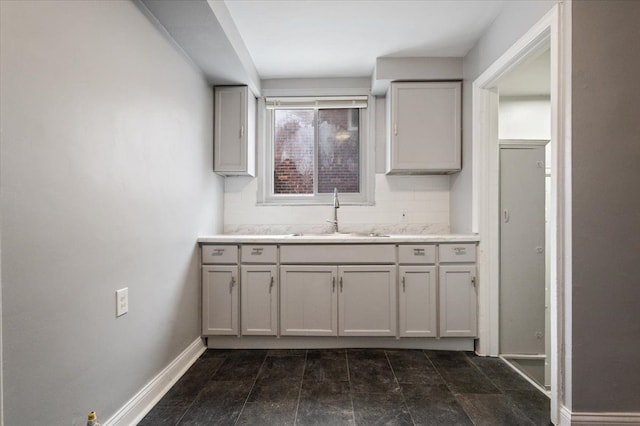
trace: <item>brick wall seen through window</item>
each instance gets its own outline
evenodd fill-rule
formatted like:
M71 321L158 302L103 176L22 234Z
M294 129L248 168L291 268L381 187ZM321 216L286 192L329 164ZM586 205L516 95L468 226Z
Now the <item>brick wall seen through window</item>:
M278 109L274 111L275 126L274 165L274 194L314 194L314 177L317 176L317 193L331 193L335 187L342 193L358 193L360 188L359 108L349 109ZM318 171L313 171L316 158Z

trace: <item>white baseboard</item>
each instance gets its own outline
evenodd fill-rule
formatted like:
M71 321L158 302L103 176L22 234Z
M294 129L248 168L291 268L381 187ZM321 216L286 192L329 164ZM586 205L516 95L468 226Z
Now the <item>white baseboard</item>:
M109 419L102 424L105 426L123 426L136 425L168 391L187 370L200 356L206 349L202 338L199 337L191 344L157 375L135 395Z
M563 406L560 411L560 426L605 426L628 425L640 425L640 412L574 412Z
M566 406L562 405L560 409L558 426L570 426L571 424L571 412Z

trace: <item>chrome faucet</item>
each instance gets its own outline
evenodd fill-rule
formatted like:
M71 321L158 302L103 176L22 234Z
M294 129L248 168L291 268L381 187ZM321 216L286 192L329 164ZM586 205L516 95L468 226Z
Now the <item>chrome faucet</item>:
M328 220L326 221L332 224L333 224L333 230L334 234L339 232L338 219L337 210L340 206L337 188L334 188L333 207L333 220Z

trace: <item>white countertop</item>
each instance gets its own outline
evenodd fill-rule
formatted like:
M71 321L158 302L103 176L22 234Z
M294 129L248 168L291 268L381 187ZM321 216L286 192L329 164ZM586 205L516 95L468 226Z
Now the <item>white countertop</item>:
M431 235L411 235L391 234L387 236L381 236L377 234L365 234L340 233L336 234L300 234L278 235L248 235L228 234L205 236L199 237L197 241L201 244L307 244L311 243L316 244L344 244L373 243L445 243L478 242L480 239L478 235L451 234Z

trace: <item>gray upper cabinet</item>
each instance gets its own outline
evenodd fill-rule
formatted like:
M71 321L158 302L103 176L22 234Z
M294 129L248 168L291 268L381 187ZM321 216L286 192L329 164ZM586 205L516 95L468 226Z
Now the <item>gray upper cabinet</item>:
M387 97L388 135L386 172L390 174L447 174L461 171L461 82L392 82Z
M255 156L256 124L256 99L246 86L221 86L215 87L214 122L214 172L224 175L255 176L256 162Z

